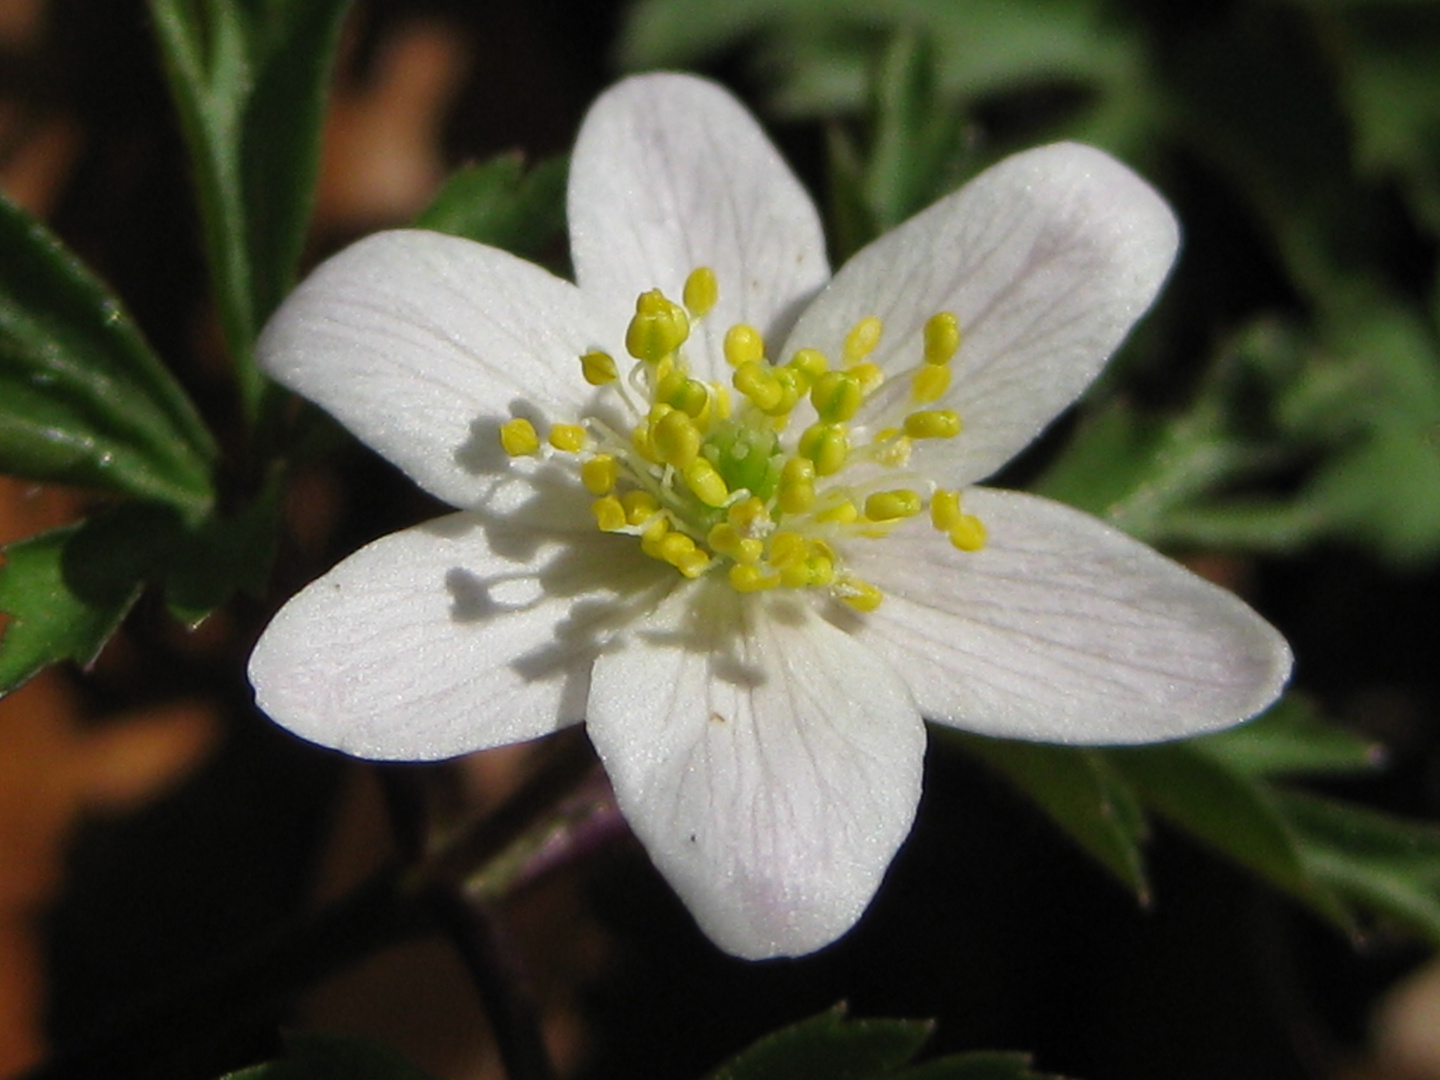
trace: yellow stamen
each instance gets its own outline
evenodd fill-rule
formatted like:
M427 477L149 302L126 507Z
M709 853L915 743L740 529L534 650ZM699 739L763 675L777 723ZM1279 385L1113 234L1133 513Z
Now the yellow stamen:
M872 612L878 608L883 599L883 593L873 585L853 576L848 576L836 582L836 592L841 600L860 612Z
M682 297L684 305L693 318L701 318L712 310L718 299L718 284L713 269L701 266L692 271L685 282Z
M860 379L850 372L829 371L816 378L810 393L811 400L821 420L827 423L839 423L852 419L863 402L864 394Z
M702 435L692 419L684 412L677 409L670 409L650 423L650 442L661 461L680 469L685 469L696 459L702 444Z
M812 507L816 498L814 482L816 472L814 463L807 458L793 457L787 461L782 469L777 495L777 504L784 513L794 514L803 513Z
M638 526L646 522L659 511L659 504L656 498L647 491L639 490L631 490L620 496L620 501L625 512L627 522L631 525Z
M942 364L926 364L917 370L914 376L912 386L912 398L918 404L927 404L935 402L944 395L951 382L951 368Z
M844 466L849 450L849 439L844 427L838 424L817 423L808 428L801 436L798 445L799 454L813 462L817 476L833 475Z
M987 532L979 518L969 514L963 514L958 523L950 529L948 534L952 544L959 550L970 552L981 550L985 545L987 540Z
M930 509L932 525L938 530L947 532L958 524L962 517L959 491L938 490L931 496Z
M551 426L548 436L548 440L551 446L558 450L574 453L582 449L585 443L586 435L585 429L581 425L563 424L556 424Z
M615 456L607 454L600 454L589 459L581 465L580 472L582 483L591 494L598 496L609 494L614 490L619 474L619 466Z
M625 528L627 524L625 511L619 499L612 494L596 500L591 504L591 509L600 530L606 532L615 532Z
M754 564L737 564L731 566L728 575L730 585L743 594L777 587L781 583L778 573Z
M874 493L867 497L864 504L865 516L873 521L891 521L918 515L923 508L923 501L917 492L905 488Z
M747 398L761 411L767 414L781 403L785 392L770 366L757 362L744 362L737 369L732 379L733 386Z
M862 360L871 353L879 343L883 329L882 320L875 316L869 316L856 324L847 335L843 347L843 354L846 365L852 365Z
M599 350L591 350L580 357L582 374L586 382L593 386L601 386L615 381L618 377L618 370L612 355Z
M535 455L540 447L540 441L534 425L528 419L518 417L501 424L499 435L502 447L509 456L514 457Z
M762 539L772 531L774 524L763 501L752 495L730 507L727 513L727 520L740 536L747 538Z
M655 289L641 294L637 299L636 312L626 331L626 348L634 358L651 363L656 363L676 350L689 337L689 320L683 308L666 298L660 290Z
M953 313L942 312L934 315L926 322L923 333L924 341L924 358L927 364L938 365L947 363L957 353L961 340L961 334L958 319Z
M957 436L962 428L958 415L953 410L920 410L905 416L904 427L905 433L912 438L951 438Z
M683 478L690 491L704 504L713 508L719 508L724 505L730 494L728 487L712 463L703 457L697 457L683 469Z
M746 324L736 324L731 326L725 335L723 349L727 362L732 366L737 368L748 363L757 363L764 358L765 348L763 338L757 329Z

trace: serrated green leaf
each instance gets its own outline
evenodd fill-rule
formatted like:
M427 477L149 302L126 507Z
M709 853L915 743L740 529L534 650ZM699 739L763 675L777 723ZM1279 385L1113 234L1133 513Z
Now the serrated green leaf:
M215 453L212 440L184 392L157 359L122 306L47 229L24 212L0 198L0 332L0 471L164 501L192 515L203 512L212 500L210 469Z
M283 1059L229 1073L221 1080L434 1080L431 1075L411 1064L395 1051L377 1042L342 1036L312 1033L288 1033L285 1037L286 1055Z
M107 517L52 530L6 546L0 566L0 611L9 616L0 643L0 694L8 693L48 665L64 660L90 664L139 596L153 556L149 541L158 534L144 530L135 533L113 518Z
M280 487L277 483L240 513L189 523L171 508L155 503L127 503L82 523L54 530L6 546L0 566L0 611L9 617L0 642L0 694L8 693L48 665L69 659L86 665L94 659L147 585L164 585L171 613L189 626L199 622L240 588L259 593L267 577L278 528Z
M1274 796L1297 839L1298 851L1308 872L1349 902L1381 912L1440 944L1440 826L1401 819L1384 813L1310 795L1281 790Z
M505 154L461 169L450 176L434 200L412 223L417 227L447 233L503 249L521 256L534 256L565 233L565 195L569 160L561 156L542 161L527 171L519 154Z
M1349 914L1325 885L1312 876L1301 857L1296 838L1275 802L1273 790L1187 743L1181 742L1153 746L1110 749L1102 753L1131 785L1143 804L1215 850L1251 870L1345 929L1350 929Z
M1382 746L1324 720L1309 700L1297 694L1287 694L1284 699L1255 720L1223 732L1194 739L1188 745L1220 760L1229 770L1256 778L1295 774L1326 775L1373 771L1384 762Z
M194 170L212 279L226 340L236 364L242 395L253 416L264 383L252 357L256 331L293 283L309 216L318 161L320 126L339 28L351 0L150 0L150 10Z
M1100 753L1086 749L981 737L947 730L942 734L1004 775L1022 791L1035 801L1065 832L1143 902L1148 901L1149 891L1141 848L1146 838L1146 826L1141 810L1128 786Z
M865 1080L892 1072L912 1060L928 1037L933 1025L925 1021L874 1019L851 1020L845 1016L843 1008L836 1008L765 1036L711 1074L707 1080Z

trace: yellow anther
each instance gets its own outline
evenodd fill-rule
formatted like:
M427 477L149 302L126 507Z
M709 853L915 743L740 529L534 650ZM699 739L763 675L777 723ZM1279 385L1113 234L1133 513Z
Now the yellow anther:
M657 499L647 491L637 489L626 492L619 497L625 512L627 522L631 525L638 526L646 522L659 511L659 504Z
M581 425L561 424L556 424L551 426L548 436L548 440L551 446L558 450L574 453L579 451L584 447L586 436L585 430Z
M581 465L580 472L582 483L591 494L598 496L606 495L612 492L618 479L619 469L617 460L610 454L600 454L589 459Z
M797 351L786 366L803 373L808 379L812 383L829 369L829 362L825 355L817 349L805 348Z
M625 511L619 498L611 494L596 500L591 504L591 509L599 529L606 532L615 532L625 528L627 524Z
M727 361L730 365L738 368L747 363L757 363L764 359L765 349L763 338L758 330L746 324L735 324L729 328L724 339L723 350Z
M678 566L683 559L697 550L694 540L685 533L672 530L666 533L659 541L657 547L661 558L672 565Z
M764 539L773 529L773 522L763 501L757 497L751 496L731 506L727 513L727 521L742 538Z
M850 524L859 519L859 510L851 500L846 499L827 507L816 515L816 521L825 523Z
M959 550L970 552L981 550L985 545L987 540L987 532L979 518L969 514L963 514L955 525L949 529L948 534L952 544Z
M905 488L874 493L867 497L864 504L865 517L873 521L891 521L914 516L920 513L923 508L923 501L917 492Z
M713 270L703 266L697 268L690 273L684 285L682 298L685 307L693 318L703 317L713 308L718 299L718 284Z
M704 551L697 548L673 563L681 574L689 579L699 578L711 565L711 559Z
M685 413L694 419L699 419L704 413L709 403L709 392L705 384L690 377L680 369L673 369L657 384L656 399Z
M764 553L764 545L762 540L742 537L730 522L722 522L712 527L707 536L706 541L710 548L720 554L728 556L738 563L748 564L757 562Z
M780 583L780 578L778 573L754 564L738 564L731 565L728 575L730 584L739 592L748 593L777 587Z
M683 470L696 460L702 443L702 435L693 420L684 412L677 409L670 409L650 422L650 441L660 461ZM664 406L658 406L652 410L652 415Z
M591 350L580 357L582 374L586 382L593 386L602 386L618 379L618 369L613 357L604 351Z
M809 459L801 457L792 457L785 464L782 470L777 493L777 504L784 513L796 514L808 511L813 505L816 497L814 488L815 466Z
M804 374L788 367L771 368L770 374L781 391L779 399L774 405L764 411L770 416L786 417L804 394L807 385Z
M884 374L878 366L871 362L866 361L852 365L848 369L848 374L859 380L863 394L868 395L880 386L884 380Z
M499 431L501 444L506 453L512 457L535 455L540 447L540 441L534 425L528 419L517 417L502 424Z
M961 429L961 423L957 414L951 410L919 410L906 416L904 422L905 433L912 438L951 438L957 436Z
M927 364L940 365L947 363L957 353L961 340L961 333L957 317L951 312L942 312L934 315L926 322L923 332L924 344L924 358Z
M838 424L817 423L808 428L801 436L798 445L799 454L813 462L817 476L832 475L844 467L849 451L849 439L844 427Z
M810 585L814 587L827 587L834 581L834 560L830 555L816 552L805 562L810 574Z
M669 520L666 515L657 513L649 518L644 524L641 531L641 548L644 553L654 558L661 559L661 545L665 538L671 532Z
M727 484L709 460L703 457L697 457L683 468L682 474L687 487L702 503L713 508L718 508L724 505L730 494Z
M836 592L840 599L860 612L872 612L878 608L883 599L883 595L879 589L869 583L857 578L848 576L836 582Z
M872 352L879 343L883 328L883 322L876 316L869 316L856 323L847 335L843 347L843 354L846 365L852 365L862 360Z
M745 362L737 368L732 379L734 387L747 398L761 411L767 414L781 403L784 393L784 389L776 378L773 369L761 362Z
M664 463L655 448L652 441L650 424L642 424L635 427L632 431L632 445L638 454L647 461L657 465Z
M912 386L912 397L917 404L926 404L934 402L944 395L951 382L951 368L942 364L926 364L917 370L914 376Z
M768 560L772 566L780 569L803 562L809 553L809 544L800 534L790 531L778 531L771 539L768 552Z
M631 355L643 361L655 363L674 352L689 336L689 320L683 308L666 298L660 290L656 289L640 294L636 302L636 312L626 331L626 347Z
M932 525L938 530L947 532L958 524L962 517L959 491L942 490L938 490L931 496L930 511Z
M850 372L838 371L827 371L815 380L810 393L811 401L823 423L839 423L852 419L865 398L860 379Z

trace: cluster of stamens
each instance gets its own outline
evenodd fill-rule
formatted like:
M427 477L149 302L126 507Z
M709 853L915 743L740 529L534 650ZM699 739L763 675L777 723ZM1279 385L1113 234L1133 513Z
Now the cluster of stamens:
M743 323L728 328L722 351L732 371L731 387L693 378L682 353L693 321L706 317L719 297L714 272L704 266L689 274L680 305L655 290L640 295L624 339L635 364L624 379L612 355L596 349L578 358L582 376L592 387L613 387L638 422L624 435L598 419L550 425L544 444L530 419L514 418L501 426L501 445L512 458L555 453L575 457L600 531L635 535L645 553L693 579L721 568L737 591L821 588L863 612L881 603L881 591L848 571L835 549L839 539L884 537L900 522L928 511L931 523L960 550L977 551L986 541L980 520L961 510L959 491L940 489L908 469L914 441L958 437L962 422L952 410L931 408L950 387L950 362L960 347L960 327L953 313L937 313L924 325L922 361L909 371L909 403L891 425L865 437L852 421L886 378L869 357L879 343L884 325L874 315L858 321L846 337L839 366L816 348L800 348L784 365L770 362L760 331ZM807 400L815 416L787 449L780 442L795 409ZM844 485L840 474L859 463L869 463L864 484Z

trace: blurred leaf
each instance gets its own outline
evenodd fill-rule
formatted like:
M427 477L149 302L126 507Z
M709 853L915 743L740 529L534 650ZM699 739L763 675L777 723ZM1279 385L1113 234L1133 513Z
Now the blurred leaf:
M865 176L865 198L880 232L894 227L953 187L958 176L951 176L949 168L961 144L961 119L938 98L935 83L935 58L930 40L907 25L896 31L881 58L874 87L874 130Z
M1295 837L1275 803L1273 791L1185 742L1107 750L1104 755L1134 788L1142 803L1217 851L1252 870L1343 928L1350 928L1349 915L1332 894L1311 876L1300 854Z
M211 501L210 468L215 452L212 440L184 392L157 359L121 305L50 232L19 209L0 198L0 354L0 471L164 501L191 515L202 513Z
M1020 123L1019 140L1029 142L1059 133L1046 121L1065 116L1064 134L1116 149L1122 145L1142 148L1154 99L1138 38L1099 0L905 0L734 0L721 5L705 0L648 0L632 7L621 36L620 61L627 70L689 66L725 53L745 41L763 82L775 87L774 104L785 114L807 117L859 112L870 98L877 44L908 28L931 40L938 63L937 90L944 99L972 104L1023 100L1015 120L1039 120L1039 125ZM1079 107L1053 109L1057 96Z
M1321 718L1307 699L1292 693L1255 720L1216 734L1192 739L1189 746L1216 758L1227 768L1242 775L1253 777L1302 774L1321 775L1371 772L1383 763L1383 748Z
M709 1076L709 1080L858 1080L890 1074L913 1059L933 1029L927 1021L846 1019L843 1008L836 1008L765 1036Z
M1072 839L1109 871L1144 904L1150 896L1141 848L1146 838L1146 824L1132 791L1100 752L1085 749L974 736L946 729L945 736L999 771L1040 806Z
M1440 12L1433 3L1394 4L1352 4L1354 9L1325 23L1332 43L1343 51L1341 89L1354 129L1359 170L1370 177L1397 177L1418 217L1424 221L1432 234L1440 234L1440 79L1435 58L1440 54ZM1311 7L1335 6L1337 0L1308 0Z
M1349 901L1382 912L1440 944L1440 828L1327 799L1291 792L1280 792L1276 798L1297 836L1300 855L1309 873Z
M150 0L151 15L194 168L212 278L227 343L235 360L243 398L253 415L264 383L253 359L253 342L259 328L293 283L312 204L323 107L341 22L350 0Z
M505 153L480 164L466 166L450 176L432 203L413 221L414 226L459 236L525 256L533 256L564 235L568 159L556 156L525 170L523 156Z
M229 1073L221 1080L434 1080L429 1074L412 1065L396 1052L378 1043L336 1035L291 1032L285 1035L286 1055L283 1059Z

